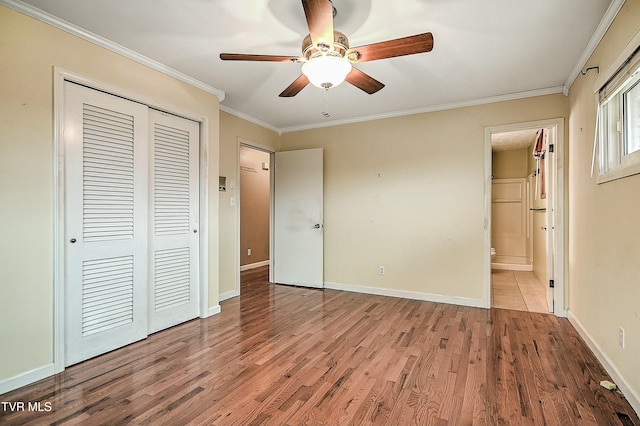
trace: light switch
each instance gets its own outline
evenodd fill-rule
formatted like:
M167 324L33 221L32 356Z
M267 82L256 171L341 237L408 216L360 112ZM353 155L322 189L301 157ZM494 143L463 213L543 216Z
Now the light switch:
M233 196L229 198L230 204L230 206L235 206L236 204L235 196L234 198Z
M230 189L234 189L236 188L235 179L228 179L227 182L227 187Z

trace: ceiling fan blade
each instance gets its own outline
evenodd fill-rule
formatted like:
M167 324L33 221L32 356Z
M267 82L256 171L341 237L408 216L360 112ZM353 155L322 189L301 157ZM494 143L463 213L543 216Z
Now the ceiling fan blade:
M247 54L220 53L220 59L224 60L247 61L259 61L282 62L295 62L299 60L299 57L295 56L285 56L269 55Z
M346 81L364 91L369 94L375 93L381 89L386 85L376 80L367 74L353 67L351 71L347 76L345 80Z
M352 62L363 62L414 54L428 52L433 49L433 37L431 33L426 33L375 43L350 49L347 51L347 55Z
M303 74L299 77L290 85L278 96L283 97L292 97L296 95L305 87L309 84L308 78Z
M333 49L334 40L333 17L333 6L330 0L302 0L302 3L312 41L316 46L321 45L327 45L329 50Z

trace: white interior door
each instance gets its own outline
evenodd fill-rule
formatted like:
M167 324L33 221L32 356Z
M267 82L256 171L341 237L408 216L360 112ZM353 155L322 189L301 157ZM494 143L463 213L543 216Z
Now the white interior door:
M196 122L158 111L150 109L150 167L151 171L150 206L151 214L150 227L149 328L150 333L184 322L198 316L199 312L198 286L199 234L199 161L198 157L199 141L199 126Z
M529 245L527 215L527 192L526 179L521 178L517 179L493 179L492 184L492 233L491 242L496 251L495 262L500 263L527 264L528 260Z
M323 150L319 148L303 150L279 152L275 154L274 183L274 250L272 262L273 268L273 282L319 288L323 287Z
M71 83L65 83L64 125L65 175L65 365L70 365L143 338L147 335L147 291L148 145L148 112L146 106Z
M556 235L555 216L556 202L555 195L555 177L557 165L555 153L550 152L549 145L554 142L549 140L549 131L545 128L545 132L547 140L545 145L546 147L545 160L546 164L545 171L545 187L547 200L546 219L547 226L546 239L547 289L547 295L548 309L551 313L555 312L554 300L555 294L555 288L550 286L555 279L555 239Z

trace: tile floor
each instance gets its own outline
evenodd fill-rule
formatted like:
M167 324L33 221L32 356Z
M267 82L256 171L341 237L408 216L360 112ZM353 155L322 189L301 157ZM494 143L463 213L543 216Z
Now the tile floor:
M533 272L525 271L493 270L491 275L492 285L492 307L499 308L542 313L548 313L547 298L547 290L545 286L537 277Z

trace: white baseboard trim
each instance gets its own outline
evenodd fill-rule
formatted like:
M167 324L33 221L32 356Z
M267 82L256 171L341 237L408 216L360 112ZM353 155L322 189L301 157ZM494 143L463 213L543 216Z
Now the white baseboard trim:
M212 307L209 307L206 317L203 318L207 318L213 315L219 314L221 312L221 308L219 304Z
M52 363L23 373L3 381L0 381L0 395L38 381L51 376L55 374L54 364Z
M226 292L219 295L219 300L220 302L236 297L240 295L240 292L237 290L231 290L233 291Z
M594 341L583 325L573 314L571 310L567 310L567 316L570 322L574 327L596 356L630 404L637 413L640 414L640 395L624 378L615 365L615 364L603 350L598 343Z
M501 270L524 271L533 271L533 265L529 264L518 264L496 263L491 263L491 269L497 270Z
M250 264L243 265L240 267L240 271L244 271L257 268L264 266L268 266L270 264L270 260L267 260L263 261Z
M330 289L346 291L360 293L393 297L432 302L451 304L465 306L481 308L486 308L486 301L479 299L473 299L451 296L447 296L410 291L381 288L377 287L361 286L328 282L324 282L324 287Z

